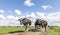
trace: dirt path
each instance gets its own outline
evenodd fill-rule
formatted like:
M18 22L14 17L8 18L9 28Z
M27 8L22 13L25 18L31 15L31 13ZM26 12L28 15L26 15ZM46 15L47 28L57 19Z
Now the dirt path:
M18 32L14 33L2 34L5 35L44 35L46 33L41 31L39 32ZM43 29L42 29L43 31L45 30Z
M42 32L20 32L18 33L7 34L3 34L6 35L44 35L44 33Z

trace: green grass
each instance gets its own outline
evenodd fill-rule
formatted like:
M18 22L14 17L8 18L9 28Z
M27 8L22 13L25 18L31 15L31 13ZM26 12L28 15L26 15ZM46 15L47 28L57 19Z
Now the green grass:
M0 34L9 33L9 32L20 31L24 31L24 27L19 26L21 27L17 26L10 26L6 27L2 26L4 27L0 27ZM60 27L56 27L50 26L52 27L49 27L48 31L44 34L46 35L60 35ZM34 29L34 27L30 27L32 28L28 28L30 29Z
M24 26L23 28L21 27L0 27L0 34L7 33L15 31L23 30L24 32Z
M49 28L45 35L60 35L60 27L49 27Z
M22 26L18 27L20 26L10 26L6 27L0 27L0 34L9 33L9 32L20 31L25 31L25 27L20 27ZM27 28L29 29L33 29L35 27L30 27L32 28Z

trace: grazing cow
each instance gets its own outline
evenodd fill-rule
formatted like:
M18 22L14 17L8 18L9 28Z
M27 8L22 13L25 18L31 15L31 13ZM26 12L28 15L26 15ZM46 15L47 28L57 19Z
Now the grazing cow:
M47 22L47 21L39 19L37 19L35 23L35 29L39 29L38 28L40 29L44 27L46 32Z
M31 24L31 20L30 20L26 18L17 19L20 21L20 24L23 24L25 28L25 31L28 31L27 27L28 28Z

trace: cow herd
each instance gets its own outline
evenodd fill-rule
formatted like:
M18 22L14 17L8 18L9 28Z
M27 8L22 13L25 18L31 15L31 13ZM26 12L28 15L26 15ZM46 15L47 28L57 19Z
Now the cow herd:
M35 23L34 24L35 30L39 29L44 28L46 32L47 26L47 21L45 20L40 19L36 19ZM30 19L25 18L21 18L17 20L20 21L21 26L23 23L24 28L25 26L25 31L28 31L28 27L32 26L30 25L32 24Z

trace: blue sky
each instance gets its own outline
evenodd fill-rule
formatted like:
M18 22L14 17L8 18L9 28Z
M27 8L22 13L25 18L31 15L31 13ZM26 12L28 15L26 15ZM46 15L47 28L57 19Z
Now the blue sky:
M0 9L9 10L13 10L18 9L22 11L22 12L27 11L27 10L32 12L33 11L40 11L44 12L44 11L48 12L59 11L60 10L59 5L60 7L59 1L60 3L60 0L52 0L54 1L50 0L32 0L30 1L34 3L34 6L30 7L25 6L24 3L25 0L0 0ZM49 5L53 7L52 9L43 10L41 6L43 5Z
M49 23L51 23L52 26L53 21L56 21L56 24L55 25L57 24L57 25L60 25L59 23L60 23L60 20L59 20L60 18L59 18L60 16L57 16L60 15L60 4L59 3L60 3L60 0L0 0L0 16L1 18L0 19L2 19L3 20L3 18L7 19L7 20L10 19L12 17L13 20L15 17L18 17L18 18L23 16L30 16L31 17L31 14L34 17L34 16L37 17L37 16L39 17L43 15L45 17L48 19ZM4 25L4 23L2 24L2 22L0 22L0 25L2 24L2 25ZM56 19L53 18L56 16ZM9 23L8 25L14 22ZM51 19L53 19L51 20ZM45 14L44 13L45 13ZM38 15L37 15L38 14ZM52 17L52 18L51 17ZM4 22L4 21L3 22ZM55 22L54 22L55 23ZM59 22L59 23L58 23ZM58 23L58 24L57 23ZM13 24L12 24L13 25ZM17 25L18 25L18 24ZM54 24L53 25L54 25Z
M34 5L30 7L24 5L25 0L0 0L0 9L3 9L7 11L5 12L9 12L6 10L13 10L17 9L22 11L23 12L28 11L33 12L37 11L46 12L52 12L59 11L60 10L59 6L60 8L60 3L59 5L60 0L52 0L54 1L50 0L31 0L32 3L34 3ZM41 6L43 5L49 5L53 7L54 8L50 9L43 10Z

